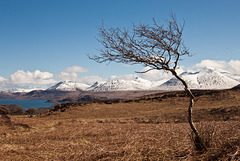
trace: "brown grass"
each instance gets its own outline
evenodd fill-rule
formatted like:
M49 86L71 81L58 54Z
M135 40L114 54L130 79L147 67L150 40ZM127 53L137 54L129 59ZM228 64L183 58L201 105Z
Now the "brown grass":
M202 154L198 154L194 149L191 139L191 134L189 126L186 122L186 116L187 98L183 97L170 97L159 99L153 99L157 95L147 96L143 99L136 101L107 104L91 103L86 105L71 107L62 112L60 111L52 112L48 114L34 117L24 116L0 116L0 156L1 160L232 160L240 159L239 152L240 142L239 99L239 92L228 91L221 94L203 95L196 97L197 101L193 111L195 120L197 120L197 127L208 143L208 150ZM160 94L156 97L162 97Z

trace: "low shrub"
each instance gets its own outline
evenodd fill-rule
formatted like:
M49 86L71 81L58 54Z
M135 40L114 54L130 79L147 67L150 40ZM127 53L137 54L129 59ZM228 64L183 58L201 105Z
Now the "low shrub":
M26 113L30 115L36 114L37 110L33 107L30 107L27 111L26 109Z
M0 106L0 114L3 115L11 113L10 112L10 111L7 107L3 106Z
M11 105L13 106L9 106L8 108L10 112L11 115L21 115L25 114L26 111L23 109L24 108L17 105Z

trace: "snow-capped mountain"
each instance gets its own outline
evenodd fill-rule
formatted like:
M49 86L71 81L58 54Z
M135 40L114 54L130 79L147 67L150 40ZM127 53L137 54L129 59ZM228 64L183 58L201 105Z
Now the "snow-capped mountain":
M136 78L128 80L121 79L117 80L113 80L106 82L101 83L97 82L91 86L88 90L97 91L118 91L135 90L148 90L153 86L153 82L137 77Z
M86 84L77 82L69 81L64 81L57 84L47 89L46 91L104 91L110 91L145 90L183 90L184 88L182 84L178 79L174 78L156 81L151 81L138 77L133 78L135 79L122 79L106 81L101 82L97 82L90 86ZM216 70L209 68L204 68L197 72L192 73L188 72L185 72L180 75L187 83L191 89L224 89L231 88L240 84L240 75L230 73L226 71L220 70ZM31 90L13 89L8 91L13 93L16 92L28 92Z
M240 82L240 81L237 80L238 77L239 76L228 73L222 71L220 72L217 71L209 68L205 68L197 72L193 73L189 73L185 72L180 75L187 83L191 89L224 89L231 88L239 84ZM184 88L181 82L175 78L173 78L168 81L157 87L157 89L166 90L177 90L182 89Z
M59 83L47 89L47 91L74 91L81 90L85 90L90 87L89 86L89 85L77 82L69 81L62 81L64 82L59 82Z
M180 75L187 83L191 89L224 89L231 88L239 84L240 84L240 80L237 78L240 78L240 75L235 75L228 72L222 70L220 71L208 68L204 68L197 72L193 73L189 72L185 72ZM88 90L99 91L113 91L134 90L183 90L184 88L182 84L178 79L174 78L168 79L170 80L155 81L151 81L136 77L135 79L131 80L126 80L122 79L116 80L112 80L107 82L101 83L97 82L89 88L88 89Z

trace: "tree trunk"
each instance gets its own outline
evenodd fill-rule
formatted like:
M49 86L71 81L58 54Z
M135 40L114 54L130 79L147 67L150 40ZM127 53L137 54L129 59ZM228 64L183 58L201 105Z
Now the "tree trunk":
M188 94L189 98L189 102L188 113L188 121L193 132L197 138L200 138L199 133L196 128L193 122L192 117L192 108L194 104L194 96L190 90L191 89L185 88L185 90Z
M199 139L199 141L201 140L200 137L199 133L194 124L192 118L192 108L194 104L194 96L191 91L188 87L187 83L180 77L178 75L175 70L171 69L173 70L170 70L173 75L179 80L182 82L185 88L185 90L189 98L188 116L188 122L197 140Z
M187 83L180 77L178 75L174 69L172 69L170 70L175 77L182 82L185 88L185 90L189 98L190 103L189 101L188 114L188 122L190 126L192 131L194 134L193 140L194 144L196 150L201 153L205 151L206 151L206 147L204 142L204 138L201 138L201 137L198 131L193 122L192 117L192 108L194 104L194 96L190 89L188 87Z

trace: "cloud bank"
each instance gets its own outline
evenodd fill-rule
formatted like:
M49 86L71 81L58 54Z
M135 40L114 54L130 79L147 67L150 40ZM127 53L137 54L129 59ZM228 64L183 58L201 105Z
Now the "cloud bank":
M26 72L22 70L18 70L18 71L11 75L10 74L9 82L12 84L43 84L47 84L56 83L56 81L53 77L53 74L52 74L48 72L41 72L40 70L36 70L33 72L28 71Z

